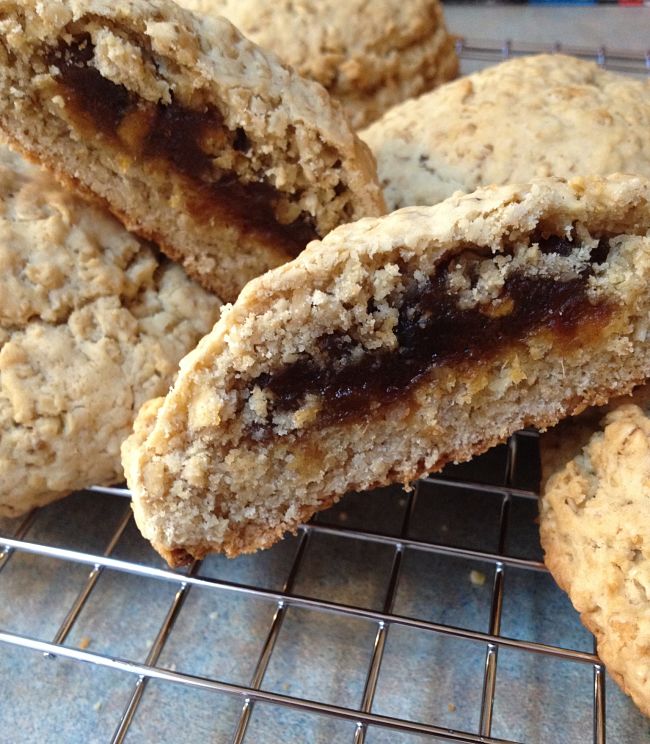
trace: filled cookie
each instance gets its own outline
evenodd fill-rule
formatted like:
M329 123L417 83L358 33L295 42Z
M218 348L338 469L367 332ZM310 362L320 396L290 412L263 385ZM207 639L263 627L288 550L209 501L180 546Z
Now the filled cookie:
M459 65L453 37L447 32L442 6L438 0L384 0L377 2L361 0L179 0L179 4L196 12L225 16L250 39L264 48L276 53L283 62L292 66L303 76L318 81L342 104L355 130L368 125L397 103L427 91L457 75Z
M648 665L648 648L650 643L650 453L650 391L645 385L630 398L618 399L606 409L590 411L586 418L580 416L543 435L541 441L545 480L540 501L540 528L546 563L557 582L568 594L587 628L596 636L599 654L611 675L642 711L650 717L650 669Z
M618 172L650 176L650 80L639 80L603 70L594 63L559 54L515 58L460 79L392 109L385 116L360 134L377 157L379 175L389 208L438 203L457 191L470 192L483 185L515 183L546 176L569 178L582 175L607 175Z
M649 308L650 303L650 182L637 177L619 177L564 180L544 179L525 185L489 188L430 207L408 208L379 219L366 219L341 227L307 249L298 259L251 282L197 348L181 362L179 375L167 398L146 405L122 451L139 529L172 565L215 550L232 556L269 545L350 490L363 490L391 482L407 483L452 461L469 459L527 425L543 427L628 389L650 374Z
M109 485L123 480L119 446L131 429L136 412L146 400L167 392L180 360L212 326L218 317L220 302L188 278L181 268L172 264L150 245L130 234L113 217L67 193L48 176L2 146L0 160L0 516L16 516L61 497L74 490L94 485Z
M230 301L250 278L297 255L310 240L322 236L338 225L364 216L382 214L384 207L373 160L366 146L353 134L345 116L320 85L305 79L247 40L225 18L198 17L169 0L132 0L114 5L98 0L54 0L50 2L0 0L0 126L16 146L54 171L62 180L104 202L131 230L156 241L167 254L181 262L194 278Z

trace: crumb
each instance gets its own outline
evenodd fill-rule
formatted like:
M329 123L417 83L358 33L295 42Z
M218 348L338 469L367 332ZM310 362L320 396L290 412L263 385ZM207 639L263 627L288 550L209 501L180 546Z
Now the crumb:
M216 611L214 611L209 614L209 618L210 620L214 620L218 619L219 615L220 614Z
M447 707L449 712L452 713L456 711L456 705L452 703L448 703L448 705Z
M475 570L471 570L469 575L470 581L474 586L483 586L486 581L486 575L479 571Z
M342 513L341 511L338 517L338 518L340 522L346 522L348 519L348 513L344 511Z
M102 706L102 702L100 701L98 701L94 703L93 708L95 711L99 711L100 710Z
M90 646L91 642L91 638L85 636L83 637L82 637L79 643L79 648L83 650L87 649Z

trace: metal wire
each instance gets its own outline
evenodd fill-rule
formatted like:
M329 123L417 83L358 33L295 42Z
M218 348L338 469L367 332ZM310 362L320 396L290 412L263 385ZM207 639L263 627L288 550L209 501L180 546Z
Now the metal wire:
M497 42L464 38L458 38L456 42L456 48L461 59L486 62L488 64L498 62L512 57L543 53L561 53L577 57L581 59L594 61L601 66L614 71L632 74L650 74L650 49L640 52L634 52L623 50L609 49L603 46L592 48L556 43L550 44L531 44L524 42L513 42L509 40Z
M232 741L237 744L244 742L254 703L262 701L356 722L354 744L363 744L368 725L439 737L447 741L472 742L503 742L490 734L497 670L498 651L501 646L592 665L594 672L594 743L605 744L604 671L596 654L507 637L500 634L500 621L504 590L504 575L508 567L537 571L546 570L539 562L504 556L511 496L506 490L502 499L497 553L490 553L413 540L406 537L418 494L417 490L410 498L399 534L394 536L361 531L349 527L317 524L304 526L292 565L282 591L277 591L200 576L197 563L186 575L110 557L128 522L128 514L123 515L102 556L31 542L25 539L32 517L23 523L14 537L0 539L4 554L23 552L93 566L88 579L51 644L14 633L0 633L1 642L129 672L138 676L133 691L111 741L118 744L124 741L143 695L147 681L154 678L242 697L242 710ZM482 643L487 647L479 732L452 730L423 722L396 719L372 713L372 707L387 639L391 626L401 626ZM260 688L288 607L296 607L369 620L376 623L377 630L361 703L358 710L265 691ZM249 686L241 686L167 670L156 666L161 652L189 591L193 585L231 591L247 597L261 597L275 601L277 607ZM100 572L106 568L161 581L176 583L179 588L170 606L145 663L139 664L127 659L116 659L62 645L82 608L89 600ZM395 614L393 610L405 550L429 552L490 562L495 566L489 629L487 633ZM393 562L381 611L301 596L292 591L304 557L309 538L315 534L328 535L351 540L392 546ZM504 489L512 482L517 456L517 441L514 437L510 444ZM458 483L444 478L445 485L454 488Z
M254 671L250 686L254 690L259 690L263 681L273 651L287 611L288 605L283 599L277 603L277 608ZM310 535L309 531L303 530L291 568L283 588L284 593L291 593L306 551ZM254 705L254 700L246 697L233 739L233 744L241 744L244 740Z
M389 625L380 620L378 624L371 660L364 689L360 711L367 713L371 711L386 643ZM383 606L383 612L389 615L392 611L396 596L404 552L404 545L400 541L394 547L393 560L386 595ZM407 534L415 506L419 488L419 483L410 495L399 537L404 538ZM362 722L358 722L354 737L354 744L365 744L367 726Z
M264 598L298 608L321 611L347 617L387 623L438 633L464 639L494 644L584 663L598 663L598 657L594 654L462 628L400 615L367 609L362 607L314 598L206 577L180 574L139 564L71 550L0 537L0 544L24 552L83 564L103 566L119 572L129 573L153 579L163 580L173 583L217 588L250 597ZM311 531L313 526L302 526L303 531ZM401 541L394 537L394 545L400 545ZM483 552L475 554L483 557Z
M506 648L593 666L593 744L606 744L605 671L596 654L505 636L501 634L501 618L508 570L546 571L542 562L505 555L513 499L537 499L537 492L517 486L514 478L520 456L518 441L537 437L534 431L521 432L510 440L504 478L501 483L484 483L441 474L423 479L408 499L401 527L396 535L351 527L319 523L304 526L282 590L277 591L200 575L198 561L186 575L112 557L130 521L130 509L128 505L101 555L26 540L39 512L30 513L19 525L14 534L0 537L0 573L14 554L24 553L91 567L86 582L73 601L51 643L14 632L0 632L0 643L133 674L137 678L128 702L116 726L111 742L121 744L128 734L149 680L155 679L237 697L243 703L231 740L233 744L244 743L255 704L262 702L355 723L354 744L364 744L369 726L434 737L439 741L493 744L515 744L491 735L500 648ZM486 649L478 732L472 732L377 714L372 711L386 645L392 627L410 628L481 644ZM289 607L369 621L376 625L375 637L359 707L340 706L264 690L262 685ZM173 671L158 666L161 653L193 587L233 592L245 598L262 598L277 605L248 685L236 685L208 677ZM174 584L178 587L144 663L113 657L63 645L85 606L91 601L99 576L105 569ZM394 611L406 551L426 553L485 562L494 567L488 630L484 632L402 615ZM299 595L293 590L311 540L314 535L331 536L365 544L389 546L393 553L381 611ZM477 499L487 493L501 496L496 553L411 538L408 533L422 484L472 492ZM552 45L548 47L458 39L457 46L461 58L489 62L529 53L563 51L622 72L650 73L650 53L635 54L604 49L585 49ZM131 496L126 487L92 489L117 499Z

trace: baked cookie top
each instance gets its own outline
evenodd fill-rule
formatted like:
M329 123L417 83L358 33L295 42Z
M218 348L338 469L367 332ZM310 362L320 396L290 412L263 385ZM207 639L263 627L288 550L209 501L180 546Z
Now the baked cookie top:
M645 386L625 402L621 399L599 420L583 424L585 430L591 428L591 435L576 454L572 442L573 426L564 431L564 448L567 453L563 461L558 457L546 462L555 468L548 477L540 502L540 528L546 563L559 584L568 594L586 626L596 635L598 651L609 672L646 715L650 715L650 670L648 664L648 649L650 645L650 451L650 397ZM556 456L562 451L562 445L555 445Z
M650 175L650 80L637 80L603 70L594 63L559 54L515 58L460 79L393 108L361 134L377 158L379 174L390 210L416 204L435 204L458 190L469 192L482 185L517 182L547 176L607 175L617 172Z
M447 33L441 4L436 0L384 0L380 2L365 0L280 0L276 2L260 0L180 0L179 4L199 13L225 16L248 37L261 46L272 51L306 77L318 81L343 103L355 128L368 124L392 104L428 89L438 82L455 76L458 66L453 40Z
M550 426L563 416L632 388L650 370L650 347L645 345L650 269L650 183L639 177L541 180L528 184L486 188L432 207L414 207L340 227L293 261L251 282L194 351L181 362L179 376L166 398L146 406L122 452L139 527L165 556L176 562L176 549L200 555L211 549L235 554L265 546L346 492L398 481L405 483L452 460L467 459L526 425Z
M48 176L2 146L0 160L0 515L13 516L79 488L121 480L119 448L131 425L136 411L147 399L166 392L180 360L217 319L220 302L188 279L182 270L122 228L112 217L65 192Z

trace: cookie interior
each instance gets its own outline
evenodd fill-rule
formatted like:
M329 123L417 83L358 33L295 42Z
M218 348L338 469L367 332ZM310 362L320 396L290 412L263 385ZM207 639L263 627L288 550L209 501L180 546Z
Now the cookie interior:
M534 272L527 271L516 258L526 252L528 246L506 246L506 251L496 258L487 247L467 246L461 255L452 255L439 262L431 276L406 283L392 305L380 311L373 297L368 300L368 315L388 312L396 315L395 344L391 349L370 350L361 348L349 333L338 331L320 336L315 342L317 355L305 354L291 364L271 373L262 373L251 386L266 394L266 423L271 426L275 413L280 417L298 411L308 398L312 407L318 398L320 411L310 424L321 426L362 418L378 406L388 405L409 394L433 367L456 363L479 365L504 352L509 352L528 337L545 330L555 336L557 345L569 344L581 326L588 324L594 328L607 323L614 308L606 299L589 297L588 286L596 268L606 260L610 248L608 236L594 239L584 233L580 240L574 230L570 237L540 233L529 238L543 259ZM482 279L491 274L501 274L502 283L498 291L480 296ZM260 429L253 426L253 434L259 437ZM554 264L559 274L550 273Z
M64 100L65 113L82 137L92 138L98 133L116 153L181 178L192 196L188 203L191 213L198 221L208 223L215 216L256 234L271 247L291 257L298 255L309 241L318 237L315 216L297 207L291 194L280 190L270 183L263 169L254 165L248 155L252 145L242 127L232 130L227 127L218 107L208 104L196 109L179 103L172 94L168 102L149 102L125 87L103 76L94 64L95 50L90 33L75 34L69 42L63 41L45 55L48 64L59 70L53 77Z

